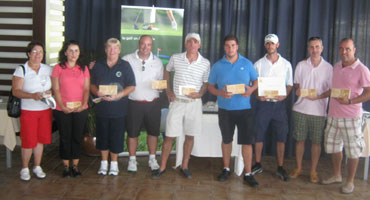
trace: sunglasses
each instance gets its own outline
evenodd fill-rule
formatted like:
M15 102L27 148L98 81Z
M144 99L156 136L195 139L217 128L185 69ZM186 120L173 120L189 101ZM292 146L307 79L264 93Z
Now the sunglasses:
M142 65L142 71L145 71L145 61L143 59L142 63L143 67Z

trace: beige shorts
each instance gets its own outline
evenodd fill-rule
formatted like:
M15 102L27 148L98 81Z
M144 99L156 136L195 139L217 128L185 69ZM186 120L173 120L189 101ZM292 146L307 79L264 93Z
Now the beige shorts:
M345 155L349 158L359 158L361 154L362 150L365 146L363 135L361 129L361 123L362 121L360 117L356 118L349 119L343 118L338 118L328 117L327 124L325 131L325 147L326 153L337 153L342 151L344 146L345 151Z
M195 136L200 134L202 130L202 103L201 99L197 99L190 102L176 100L169 105L169 110L166 121L166 136L171 137L177 137L183 135Z

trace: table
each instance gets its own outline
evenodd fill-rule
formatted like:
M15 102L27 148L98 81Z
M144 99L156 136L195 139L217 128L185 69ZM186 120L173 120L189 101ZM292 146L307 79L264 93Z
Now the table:
M369 165L370 147L370 113L364 112L363 117L363 134L366 146L365 147L362 152L361 157L365 157L364 171L364 175L363 179L366 180L368 179Z
M218 117L217 113L211 114L203 114L202 119L202 134L198 136L194 136L194 144L193 149L191 155L199 157L222 157L222 150L221 148L222 138L218 123ZM243 173L244 165L241 150L241 146L237 144L237 130L235 130L233 142L232 154L235 158L234 171L239 176ZM182 163L183 155L183 144L185 140L185 136L181 136L176 138L176 163L174 167L175 168L179 167Z
M0 102L0 134L3 138L2 144L3 143L6 147L6 162L7 168L11 168L11 160L12 160L11 156L11 151L13 151L16 144L16 132L19 132L19 121L17 117L17 119L8 117L6 109L6 103L2 102L1 104Z

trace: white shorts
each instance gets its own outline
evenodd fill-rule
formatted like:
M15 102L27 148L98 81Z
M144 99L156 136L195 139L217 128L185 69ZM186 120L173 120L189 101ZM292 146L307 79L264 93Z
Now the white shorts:
M326 153L337 153L342 152L344 146L345 151L345 155L349 158L359 158L361 154L362 150L365 146L363 135L361 128L361 123L362 121L360 117L356 118L349 119L343 118L338 118L328 117L327 125L325 131L325 149Z
M166 121L166 136L171 137L177 137L183 135L195 136L200 134L202 130L202 103L201 99L197 99L191 102L188 102L176 100L170 103L169 110Z

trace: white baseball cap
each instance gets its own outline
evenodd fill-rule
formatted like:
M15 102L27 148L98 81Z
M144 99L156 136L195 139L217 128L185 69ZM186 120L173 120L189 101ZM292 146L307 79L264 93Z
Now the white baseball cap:
M201 42L200 35L197 33L188 33L185 39L185 44L189 39L193 38L196 39L200 44Z
M269 42L273 42L271 43L277 44L279 41L279 39L277 35L275 34L269 34L265 36L264 42L265 44Z

